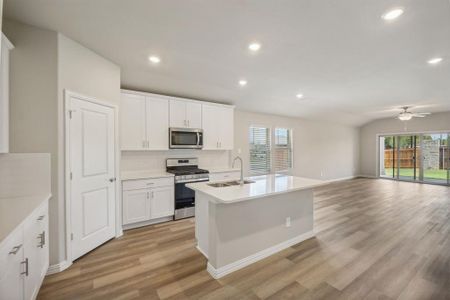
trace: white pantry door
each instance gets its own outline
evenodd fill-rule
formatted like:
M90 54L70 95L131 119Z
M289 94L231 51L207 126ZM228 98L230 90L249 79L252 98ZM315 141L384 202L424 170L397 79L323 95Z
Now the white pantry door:
M114 109L110 107L83 100L74 96L70 96L69 104L71 113L69 114L70 122L69 126L70 168L71 175L70 186L70 192L71 238L72 260L76 259L97 247L115 236L115 133L115 118Z

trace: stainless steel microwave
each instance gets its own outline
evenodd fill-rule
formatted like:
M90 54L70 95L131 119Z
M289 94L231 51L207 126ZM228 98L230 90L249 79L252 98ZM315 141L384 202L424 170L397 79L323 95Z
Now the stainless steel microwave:
M169 149L203 149L203 129L175 128L169 128Z

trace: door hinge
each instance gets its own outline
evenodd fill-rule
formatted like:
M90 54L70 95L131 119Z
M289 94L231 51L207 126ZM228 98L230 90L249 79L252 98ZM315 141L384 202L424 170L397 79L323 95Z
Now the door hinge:
M74 237L72 232L71 235L71 241L73 241Z
M69 110L69 118L72 119L72 110Z
M73 177L73 173L71 172L70 172L70 179L71 181Z

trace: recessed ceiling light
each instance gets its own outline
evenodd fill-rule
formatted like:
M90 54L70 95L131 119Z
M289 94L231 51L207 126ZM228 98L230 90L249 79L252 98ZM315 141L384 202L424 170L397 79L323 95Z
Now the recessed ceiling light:
M239 85L244 86L248 83L247 82L246 80L240 80L239 83Z
M258 51L261 47L261 44L257 43L252 43L248 46L249 50L250 50L254 52Z
M301 93L297 94L296 96L298 99L302 99L304 97L303 94L299 94Z
M429 60L428 61L429 64L434 64L432 65L440 63L443 59L444 58L438 57L434 58L433 58Z
M162 60L157 56L150 56L149 59L152 63L157 64Z
M389 11L382 15L382 18L385 20L390 21L395 19L402 15L404 13L404 9L400 8L396 8Z

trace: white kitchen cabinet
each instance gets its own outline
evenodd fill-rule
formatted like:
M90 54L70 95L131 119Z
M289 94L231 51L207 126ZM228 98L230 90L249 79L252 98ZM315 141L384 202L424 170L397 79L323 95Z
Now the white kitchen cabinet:
M14 48L13 46L3 33L1 33L0 70L0 153L9 153L9 59L10 51Z
M162 96L148 94L147 95L122 92L121 99L120 113L121 117L120 119L121 134L120 138L121 142L121 150L167 150L168 146L169 108L168 99Z
M146 96L146 122L147 144L147 150L168 150L168 141L169 119L169 104L167 99L156 96Z
M212 182L223 181L232 180L236 180L240 179L240 171L227 171L223 172L211 173L209 175L209 181Z
M13 300L20 299L24 299L24 274L22 274L24 267L22 262L24 261L23 250L23 232L20 228L11 234L13 235L6 241L4 241L0 247L0 299L9 299Z
M0 245L0 299L35 299L49 266L48 233L48 202L46 201L40 206L33 213L24 220L22 224L13 231Z
M121 133L120 138L122 150L146 150L146 102L145 97L146 96L126 93L121 93L120 116L120 123Z
M207 104L202 104L202 126L204 133L204 150L233 150L234 128L234 108L221 105Z
M123 224L126 229L142 226L163 221L168 221L164 218L170 217L174 215L174 181L173 177L168 177L164 178L154 178L134 180L127 180L122 183L123 195L122 199L123 205Z
M142 189L138 190L124 191L123 194L123 225L129 224L146 221L150 219L150 212L149 189Z
M193 101L178 99L171 99L169 108L170 122L169 121L170 127L181 128L201 128L202 124L202 109L201 104Z
M172 185L168 187L164 187L156 188L150 190L151 195L150 198L150 204L151 208L150 211L152 219L161 217L170 216L174 214L174 189Z

